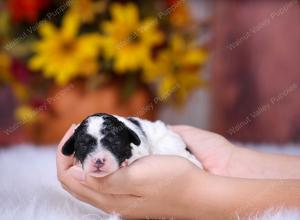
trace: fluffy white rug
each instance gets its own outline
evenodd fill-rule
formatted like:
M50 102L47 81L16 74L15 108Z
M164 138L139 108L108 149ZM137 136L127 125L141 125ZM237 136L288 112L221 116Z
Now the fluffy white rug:
M77 200L72 197L62 189L56 177L55 156L55 149L42 147L38 148L30 146L16 146L16 147L0 151L0 219L11 220L21 219L24 220L81 220L118 219L118 216L105 216L98 210Z
M117 215L112 215L106 216L101 211L79 201L72 197L62 189L56 178L55 157L55 148L46 147L41 147L37 148L32 146L22 145L7 149L0 149L0 219L7 220L14 220L18 219L27 220L83 220L101 220L105 219L114 220L120 219ZM281 210L283 211L269 211L259 216L255 216L251 219L272 220L300 220L300 214L294 211ZM279 151L293 154L300 154L300 147L288 146ZM267 151L278 151L280 148L266 146L263 149Z

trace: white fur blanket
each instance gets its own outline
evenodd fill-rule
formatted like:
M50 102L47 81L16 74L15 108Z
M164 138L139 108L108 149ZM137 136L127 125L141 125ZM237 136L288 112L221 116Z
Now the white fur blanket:
M81 202L73 198L62 189L56 178L55 155L55 149L52 147L41 147L37 148L32 146L22 145L7 149L0 149L0 220L16 220L20 219L25 220L97 220L103 219L116 220L120 218L116 215L111 215L107 216L97 209ZM294 211L283 210L278 212L269 211L259 216L255 216L251 219L272 220L280 220L284 219L295 220L300 220L300 214ZM300 148L291 146L279 149L284 152L300 154ZM277 151L279 148L265 147L264 150Z

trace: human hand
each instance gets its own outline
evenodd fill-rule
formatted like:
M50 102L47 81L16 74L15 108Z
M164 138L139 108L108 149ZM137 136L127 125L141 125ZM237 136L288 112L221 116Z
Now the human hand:
M72 134L74 127L71 127L59 145L57 152L57 175L64 188L76 198L108 212L115 212L120 213L123 217L132 218L189 218L213 216L217 213L215 209L206 207L204 203L208 201L202 199L210 190L211 183L207 183L208 174L198 169L194 164L183 158L175 156L151 156L145 157L133 163L129 167L125 167L110 175L102 178L96 178L89 176L84 176L82 169L73 165L74 161L73 157L66 157L61 153L61 149L64 143ZM197 203L195 198L200 199Z
M201 162L204 167L204 169L211 173L218 175L227 176L232 176L231 167L231 159L233 158L233 154L238 152L238 148L222 136L214 133L196 128L191 126L181 125L171 126L170 127L173 131L181 136L188 147L196 157Z
M179 126L169 126L172 130L181 136L188 147L201 162L206 170L214 174L223 176L244 178L269 179L288 179L293 178L299 179L300 175L299 169L295 169L295 167L299 167L300 162L300 158L296 156L292 156L260 152L245 148L236 146L221 136L217 134L189 126L181 125Z

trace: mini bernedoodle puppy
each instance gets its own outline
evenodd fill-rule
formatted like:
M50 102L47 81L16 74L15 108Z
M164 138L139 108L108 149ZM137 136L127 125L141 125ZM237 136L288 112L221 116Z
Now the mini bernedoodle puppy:
M111 115L104 113L99 113L89 116L81 122L75 130L74 133L64 145L61 152L65 155L72 155L74 152L74 156L82 166L85 173L92 176L99 177L105 176L119 169L120 167L129 165L134 161L142 157L149 155L174 155L181 156L189 160L202 169L201 163L189 152L180 136L171 131L163 122L159 121L153 122L134 117L127 118L119 116Z

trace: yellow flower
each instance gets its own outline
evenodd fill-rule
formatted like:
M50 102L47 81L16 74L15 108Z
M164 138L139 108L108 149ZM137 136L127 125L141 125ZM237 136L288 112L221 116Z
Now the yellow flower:
M111 5L111 12L112 20L105 22L101 25L103 32L105 41L103 44L104 54L107 59L113 59L114 61L113 69L119 73L123 73L126 71L135 71L142 68L147 60L149 60L151 56L151 51L153 47L163 41L163 34L158 29L157 24L157 20L153 18L148 18L142 21L139 21L139 16L138 9L135 5L131 3L125 5L117 4L118 3Z
M71 13L75 13L78 14L82 23L88 23L92 22L95 18L97 14L104 12L107 2L102 0L95 1L91 0L74 0L72 3L70 10L71 10Z
M176 92L176 97L178 102L183 102L191 91L199 86L204 82L200 75L200 68L204 63L207 57L206 53L203 49L194 47L185 43L184 39L177 35L174 35L171 40L170 47L164 50L158 54L157 58L153 62L149 62L146 66L144 73L144 80L147 82L158 82L158 96L164 99L171 95Z
M45 76L49 78L54 78L58 84L63 85L67 83L72 79L78 76L82 76L91 75L97 73L99 66L97 61L101 39L100 35L96 34L84 34L77 37L80 23L78 15L74 13L67 13L64 18L61 29L57 29L51 22L45 22L39 27L39 32L42 37L40 41L35 44L34 49L36 53L29 63L30 68L36 71L41 70L43 71Z
M35 121L36 119L37 112L31 107L26 105L22 105L16 109L15 114L16 119L23 123L31 123Z

